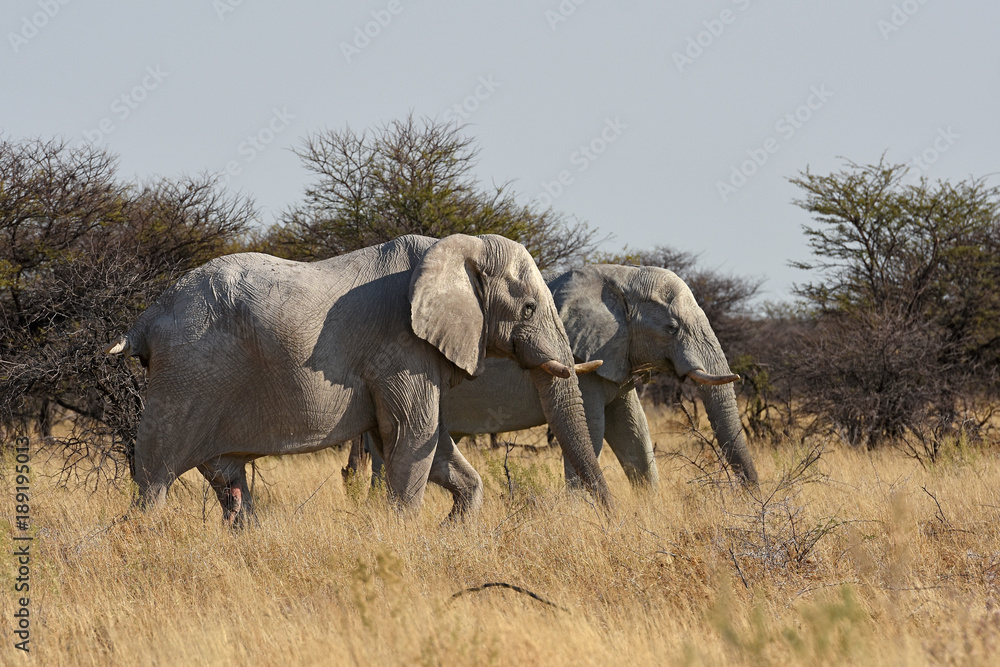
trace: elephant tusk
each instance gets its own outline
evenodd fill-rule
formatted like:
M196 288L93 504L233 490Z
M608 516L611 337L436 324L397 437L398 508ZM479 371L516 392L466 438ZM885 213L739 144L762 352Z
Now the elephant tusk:
M706 385L722 385L742 380L738 374L720 375L722 376L712 375L700 369L695 369L686 374L687 376L696 382Z
M540 365L540 368L551 375L561 378L569 378L572 372L568 367L553 359L545 362Z
M593 361L575 364L575 371L577 375L593 372L603 364L603 360L591 360Z

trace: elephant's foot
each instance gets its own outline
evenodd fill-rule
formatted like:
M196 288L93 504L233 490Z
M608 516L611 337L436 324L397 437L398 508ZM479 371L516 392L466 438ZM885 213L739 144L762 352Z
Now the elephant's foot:
M453 498L453 507L446 519L444 525L458 523L477 516L482 507L484 494L481 486L469 488L456 491L452 490Z
M484 495L483 483L478 473L464 457L446 432L441 432L438 447L435 453L429 476L430 481L443 487L451 492L453 499L453 507L447 518L445 523L452 523L476 516L482 507Z
M238 485L233 485L225 488L223 492L222 504L223 508L223 521L230 527L241 527L243 522L242 519L243 503L242 492Z
M147 513L161 507L165 504L167 492L170 486L169 482L161 481L150 482L145 480L139 480L138 485L138 494L134 496L131 504L132 510L137 510L143 513Z

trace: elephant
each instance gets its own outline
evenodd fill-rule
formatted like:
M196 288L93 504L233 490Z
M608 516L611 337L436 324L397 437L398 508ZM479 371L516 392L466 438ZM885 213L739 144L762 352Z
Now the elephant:
M579 378L593 449L599 457L605 439L614 452L633 488L657 487L658 475L649 429L635 386L638 377L647 371L669 371L697 382L709 420L729 466L746 487L758 485L758 476L743 433L733 384L740 377L732 373L714 331L688 286L674 273L664 268L597 264L571 270L551 280L549 286L578 362L600 359L604 362L596 371ZM487 359L485 372L474 382L462 384L445 393L443 400L443 419L451 436L457 441L466 435L512 431L546 424L546 418L524 370L504 358ZM580 483L570 461L565 462L566 481L572 486ZM373 467L380 465L373 454Z
M144 509L161 506L174 479L196 467L213 487L229 525L255 518L244 466L261 456L317 451L367 432L385 465L385 478L393 503L407 516L419 510L428 480L447 488L454 498L450 518L476 514L483 500L482 480L441 427L441 393L484 372L487 357L504 356L522 368L573 469L606 509L613 502L590 441L569 340L550 293L528 251L518 243L497 235L469 236L458 234L439 239L410 235L319 262L296 262L254 252L221 256L186 274L151 306L106 353L136 356L148 371L146 402L135 441L133 474L139 491L134 504Z

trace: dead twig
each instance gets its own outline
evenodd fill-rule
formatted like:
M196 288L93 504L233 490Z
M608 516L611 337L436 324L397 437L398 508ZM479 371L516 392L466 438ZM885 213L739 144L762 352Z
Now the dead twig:
M293 513L293 516L303 509L304 505L312 499L332 476L335 473L331 473L327 478L323 480L319 486L299 505Z
M93 531L75 541L69 549L78 554L84 544L91 542L100 536L111 531L116 526L129 520L129 513L123 513L112 520L108 525Z
M522 587L503 582L488 582L480 586L469 588L456 592L450 597L453 599L457 598L467 593L479 592L491 588L505 588L528 596L537 601L565 612L569 613L569 609L563 607L545 599L533 592Z
M731 546L728 551L734 564L734 565L739 576L746 589L750 589L749 584L740 567L735 554Z
M514 501L514 490L515 486L511 476L508 464L509 456L514 447L514 443L510 441L506 441L505 446L504 471L506 476L511 503Z
M926 486L921 486L922 490L929 496L931 497L937 507L936 518L945 526L950 528L950 523L945 516L942 508L936 496L927 489Z

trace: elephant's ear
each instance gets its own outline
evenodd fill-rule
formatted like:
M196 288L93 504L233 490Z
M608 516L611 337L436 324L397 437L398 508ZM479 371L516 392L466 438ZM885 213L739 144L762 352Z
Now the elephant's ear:
M597 374L620 385L628 379L630 370L628 320L626 300L620 288L607 279L594 267L587 267L566 274L555 281L551 286L555 302L566 329L574 355L580 361L603 360L603 364L596 370Z
M414 271L410 286L411 317L413 332L439 349L446 358L473 378L484 371L486 352L485 319L482 306L482 292L479 259L484 251L484 244L479 238L458 234L443 238L429 248Z

